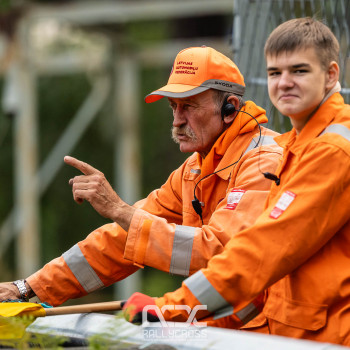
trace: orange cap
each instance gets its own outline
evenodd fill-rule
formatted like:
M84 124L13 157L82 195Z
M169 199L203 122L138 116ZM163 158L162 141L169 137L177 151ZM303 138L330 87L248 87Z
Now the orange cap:
M179 52L175 59L169 79L167 84L159 89L151 93L145 97L146 103L152 103L164 97L181 98L192 96L205 91L209 89L213 89L230 92L238 95L243 96L245 89L244 79L237 66L229 58L212 48L204 46L200 47L193 47L185 49Z

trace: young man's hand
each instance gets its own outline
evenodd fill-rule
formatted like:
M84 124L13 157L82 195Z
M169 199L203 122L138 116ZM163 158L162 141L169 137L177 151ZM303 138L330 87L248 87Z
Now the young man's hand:
M143 317L143 310L146 306L150 305L155 306L156 304L154 298L141 293L136 292L127 300L123 306L124 317L128 322L139 325L146 321ZM150 322L158 322L159 320L156 314L155 310L151 310L146 311L145 318Z

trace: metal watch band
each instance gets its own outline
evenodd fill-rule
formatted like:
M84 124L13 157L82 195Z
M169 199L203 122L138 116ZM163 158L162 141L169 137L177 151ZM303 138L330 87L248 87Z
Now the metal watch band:
M28 301L29 300L28 295L28 291L25 285L25 280L17 280L12 283L18 288L18 289L20 293L21 297L24 301Z

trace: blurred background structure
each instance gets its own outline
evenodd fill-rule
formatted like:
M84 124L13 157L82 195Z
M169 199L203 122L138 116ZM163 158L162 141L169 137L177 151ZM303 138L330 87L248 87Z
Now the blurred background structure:
M70 154L91 164L103 172L123 199L131 204L161 185L167 177L188 155L180 153L170 136L172 116L165 99L147 106L142 99L145 95L166 83L175 55L185 47L203 45L212 46L233 59L244 74L247 87L246 99L252 99L267 110L272 128L284 132L290 128L288 121L273 109L268 98L263 48L266 37L280 23L290 18L305 16L313 16L324 19L339 39L341 45L342 95L350 103L350 0L135 0L115 1L71 0L60 1L0 0L0 194L0 281L27 277L50 259L60 255L94 229L108 222L102 218L86 203L79 206L73 201L68 180L78 172L63 165L63 156ZM118 289L107 288L101 293L94 293L96 299L125 298L136 290L155 296L178 286L181 278L146 268L118 285Z

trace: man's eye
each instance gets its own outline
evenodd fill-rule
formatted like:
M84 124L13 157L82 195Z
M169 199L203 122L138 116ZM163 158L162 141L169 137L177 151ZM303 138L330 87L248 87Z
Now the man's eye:
M269 73L268 71L268 76L276 76L280 74L280 72L276 71L270 71Z
M298 69L294 71L295 73L300 74L306 73L309 72L305 69Z

